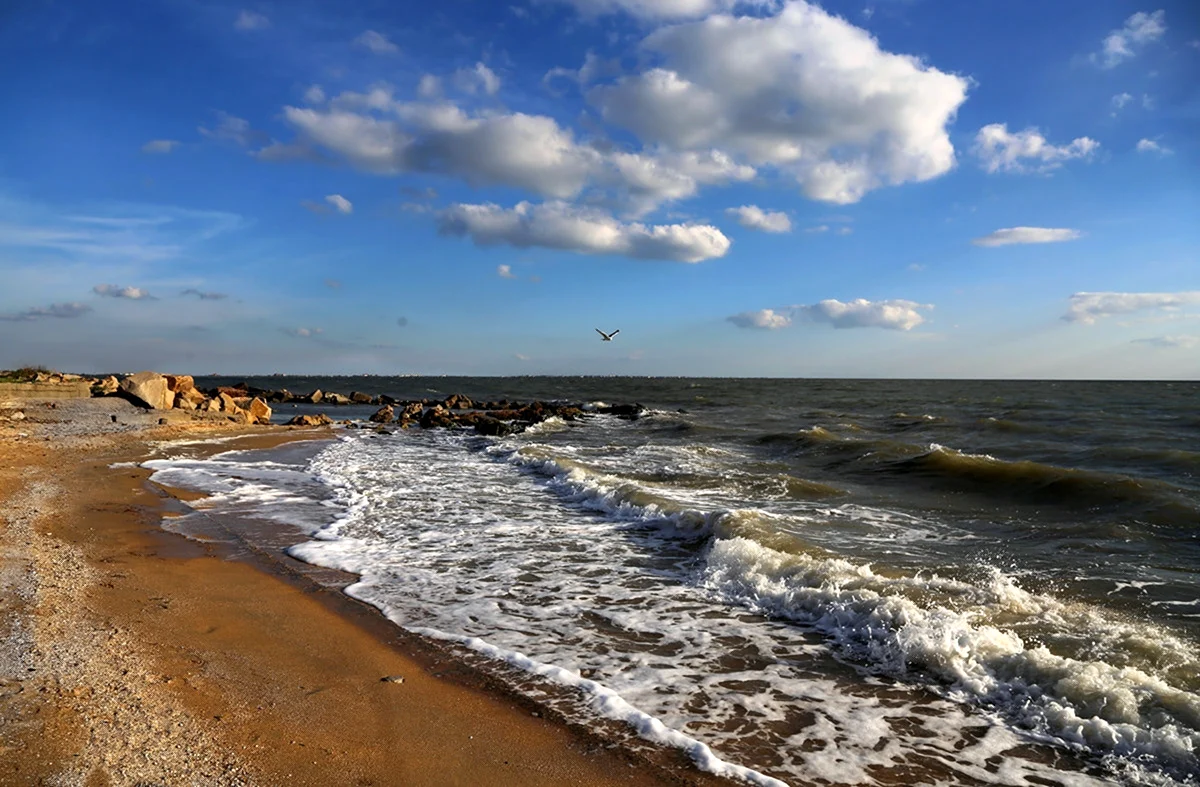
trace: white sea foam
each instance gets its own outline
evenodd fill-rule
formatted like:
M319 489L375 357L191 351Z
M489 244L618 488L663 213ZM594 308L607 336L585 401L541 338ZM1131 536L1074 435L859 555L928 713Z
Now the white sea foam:
M707 768L753 780L773 777L869 784L874 769L937 764L928 781L1093 784L1096 778L1002 753L1035 739L1119 758L1122 769L1163 763L1178 776L1194 765L1200 714L1197 697L1172 676L1196 673L1193 643L1150 625L1023 590L997 569L970 578L883 570L815 547L784 551L768 547L755 536L771 531L803 535L840 522L908 541L937 531L937 523L859 506L832 507L790 502L782 510L718 506L731 492L629 480L628 468L653 478L738 472L728 453L644 445L619 439L629 422L596 417L588 425L599 438L589 444L566 444L554 430L495 442L432 431L374 439L352 434L326 448L301 472L222 455L204 463L165 462L154 477L211 488L213 505L287 507L315 494L314 479L335 498L313 540L290 550L299 559L361 574L349 591L409 629L453 640L540 677L576 688L590 711L626 722L648 739L682 747ZM912 691L847 671L828 656L830 646L838 657L917 686ZM1129 778L1172 783L1161 767ZM922 685L940 690L942 699L923 693ZM984 710L969 714L957 702Z

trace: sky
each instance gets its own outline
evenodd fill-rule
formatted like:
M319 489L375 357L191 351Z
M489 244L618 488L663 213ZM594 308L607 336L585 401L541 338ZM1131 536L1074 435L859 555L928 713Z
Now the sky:
M0 15L0 368L37 364L87 373L153 369L198 374L593 374L809 377L1200 379L1200 7L1192 0L825 0L444 0L440 1L8 0Z

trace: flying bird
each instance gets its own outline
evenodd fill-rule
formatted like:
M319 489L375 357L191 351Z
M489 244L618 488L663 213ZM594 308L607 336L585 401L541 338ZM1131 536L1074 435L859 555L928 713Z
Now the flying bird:
M607 334L600 330L599 328L594 329L601 335L603 341L607 342L612 341L612 337L619 333L619 329Z

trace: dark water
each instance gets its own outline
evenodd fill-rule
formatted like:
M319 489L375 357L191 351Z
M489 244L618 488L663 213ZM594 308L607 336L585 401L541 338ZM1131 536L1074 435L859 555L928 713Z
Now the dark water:
M407 627L454 639L476 638L480 651L531 670L513 654L589 676L637 708L714 747L722 758L783 780L904 784L904 768L920 767L931 782L1041 783L1042 778L1178 784L1196 780L1200 714L1200 383L894 381L598 378L288 378L246 378L252 386L435 399L459 392L478 399L640 402L651 414L632 422L599 415L579 425L552 425L504 440L414 430L387 436L353 434L316 456L293 461L334 489L349 513L299 556L361 573L365 581L352 589ZM939 749L927 739L970 727L959 713L988 722L954 746ZM334 417L364 417L374 408L324 408ZM874 713L890 722L876 735L857 718ZM200 386L236 382L205 377Z

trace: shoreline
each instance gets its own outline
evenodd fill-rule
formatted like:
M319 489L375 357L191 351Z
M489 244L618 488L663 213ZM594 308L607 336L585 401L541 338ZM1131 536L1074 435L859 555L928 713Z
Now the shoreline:
M474 668L457 654L400 629L374 608L311 578L311 567L283 556L237 554L226 545L198 542L161 528L162 517L185 510L189 496L148 482L150 471L126 463L144 460L154 440L243 435L253 448L329 435L326 430L300 432L209 424L147 428L116 435L39 436L35 423L0 430L0 495L3 499L4 550L0 555L7 603L3 622L8 643L0 663L0 780L5 783L130 784L148 780L202 784L271 784L286 780L302 784L724 784L728 781L699 771L677 750L655 748L650 755L618 748L578 725L565 724ZM190 449L209 454L242 447L240 438Z

